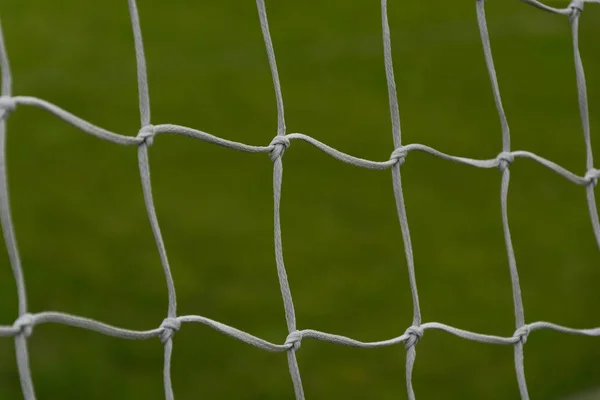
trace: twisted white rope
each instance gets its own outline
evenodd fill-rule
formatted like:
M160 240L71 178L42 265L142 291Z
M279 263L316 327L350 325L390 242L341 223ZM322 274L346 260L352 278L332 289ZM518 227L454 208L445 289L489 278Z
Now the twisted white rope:
M134 330L117 327L95 320L75 315L58 312L42 312L29 314L25 317L19 317L12 326L0 326L0 337L14 337L20 335L24 329L32 329L36 326L50 323L59 324L92 331L108 336L131 340L145 340L153 338L163 339L166 335L172 336L184 323L200 323L228 336L257 348L271 352L285 352L298 345L302 340L309 339L352 347L365 348L377 348L403 344L407 347L414 346L427 330L436 330L445 332L463 339L484 343L502 345L513 345L527 337L534 331L545 330L568 334L586 336L600 336L600 327L588 329L575 329L544 321L530 323L515 331L512 336L500 336L477 333L461 329L437 322L428 322L417 326L409 326L402 335L387 340L371 342L365 342L343 336L310 329L295 331L288 335L283 344L276 344L257 337L233 327L205 317L192 315L182 316L172 319L166 319L156 328L148 330Z

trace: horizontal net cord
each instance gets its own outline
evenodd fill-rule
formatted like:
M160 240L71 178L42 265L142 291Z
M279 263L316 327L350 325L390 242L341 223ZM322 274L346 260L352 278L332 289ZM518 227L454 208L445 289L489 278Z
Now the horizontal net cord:
M563 8L558 8L547 5L537 0L521 0L522 2L530 5L539 9L553 13L570 16L574 7L580 10L583 10L584 3L593 3L600 4L600 0L573 0L567 7Z
M51 323L60 324L92 331L108 336L132 340L145 340L155 338L164 339L164 333L171 335L173 331L179 330L182 323L199 323L240 341L266 351L273 352L281 352L288 351L295 344L304 339L311 339L345 346L363 348L380 348L408 342L414 337L421 338L424 331L431 330L443 331L463 339L489 344L504 345L513 345L520 341L527 340L528 335L533 331L546 330L575 335L595 337L600 335L600 327L581 329L572 328L545 321L539 321L527 324L516 330L513 336L506 337L473 332L437 322L429 322L416 326L409 327L406 332L399 336L386 340L370 342L361 341L344 336L311 329L299 330L291 333L283 344L276 344L220 322L202 316L190 315L165 319L159 328L148 330L133 330L118 327L88 318L60 312L28 313L17 319L12 326L0 326L0 337L16 337L25 331L26 336L30 336L34 327L39 325Z
M140 144L140 139L111 132L95 125L47 101L35 97L23 96L7 97L3 96L4 98L0 100L0 108L4 108L8 112L13 112L17 105L26 105L40 108L58 117L68 123L84 132L110 142L122 145L135 145Z
M426 145L417 143L399 146L392 154L392 159L385 161L373 161L350 155L334 148L310 136L300 133L290 133L283 137L289 141L297 140L308 143L332 157L347 164L362 168L374 170L384 170L392 168L397 162L403 163L407 154L411 152L423 152L445 160L475 167L488 169L500 167L503 161L507 159L511 160L519 158L530 159L551 170L570 181L578 185L596 184L600 176L600 169L591 168L584 176L577 175L556 163L532 152L521 150L500 153L499 157L488 159L477 159L451 155ZM84 132L104 140L121 145L140 145L148 138L147 133L137 136L128 136L112 132L92 124L49 102L34 97L24 96L17 96L10 98L17 104L35 106L43 109L60 118ZM222 138L209 133L188 127L172 124L152 125L151 137L161 134L171 134L184 136L226 148L249 153L271 153L277 145L260 146L250 145ZM6 99L0 99L0 110L5 109Z

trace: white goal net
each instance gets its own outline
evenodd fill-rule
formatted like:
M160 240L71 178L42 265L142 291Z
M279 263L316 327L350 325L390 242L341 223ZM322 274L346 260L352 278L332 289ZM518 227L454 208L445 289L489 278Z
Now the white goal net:
M376 161L359 158L339 151L310 136L286 131L283 98L264 0L256 0L258 14L274 85L278 119L277 135L268 145L258 146L231 141L193 128L172 124L152 124L145 57L139 18L135 0L129 0L129 8L135 43L141 123L137 137L115 133L94 125L43 99L13 94L8 52L11 40L0 35L0 64L2 80L0 103L0 216L3 234L18 292L19 317L11 325L0 325L0 336L14 338L20 382L24 399L36 399L29 363L27 340L37 325L48 323L64 324L121 338L141 340L159 338L164 345L164 387L166 399L174 399L170 370L174 336L183 324L194 322L206 325L224 334L267 351L286 353L295 396L299 400L305 398L300 371L296 358L302 340L310 339L357 347L372 348L403 344L407 351L405 376L408 398L416 399L411 382L417 344L427 330L440 330L468 340L492 344L513 346L516 373L521 399L529 399L524 368L524 344L534 331L546 329L574 335L600 336L600 328L576 329L544 321L526 322L517 267L510 231L507 206L511 165L519 158L531 159L585 189L592 231L600 248L600 228L594 191L600 177L600 171L594 167L591 139L585 75L578 44L578 27L585 3L600 3L600 0L574 0L565 8L550 7L535 0L521 0L542 10L562 15L570 20L574 62L581 123L586 150L585 173L578 175L530 151L512 150L509 124L504 111L494 65L485 15L485 0L475 0L475 6L485 60L502 131L502 147L495 159L473 159L449 155L423 144L403 144L392 57L390 30L387 15L387 0L381 0L381 10L385 72L387 81L394 147L388 160ZM28 311L26 287L9 205L5 145L8 116L19 108L28 106L38 107L91 135L115 144L137 147L140 174L146 208L164 271L168 292L168 308L165 319L156 328L140 331L112 326L86 317L51 311L32 313ZM273 343L214 320L194 315L178 315L175 288L153 201L149 164L149 150L155 136L160 134L182 135L238 151L268 154L273 162L274 238L275 259L289 335L280 343ZM413 305L413 323L404 332L393 338L375 342L364 342L334 334L297 327L294 306L284 263L280 214L280 204L284 154L292 141L306 141L337 160L362 168L391 171L398 218L402 233ZM401 181L401 168L410 152L424 152L442 159L475 167L500 170L500 202L504 236L513 293L515 324L514 335L507 337L472 332L437 322L424 322L421 315L411 240Z

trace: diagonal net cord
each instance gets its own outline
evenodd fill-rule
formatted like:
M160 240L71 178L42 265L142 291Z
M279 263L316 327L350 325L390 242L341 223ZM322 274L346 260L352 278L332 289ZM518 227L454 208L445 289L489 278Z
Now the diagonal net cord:
M163 376L165 396L167 400L173 400L174 396L172 387L170 369L173 344L172 338L175 332L180 329L180 322L177 318L177 312L176 291L156 213L153 199L149 165L148 148L152 144L155 133L154 127L150 124L150 105L146 64L138 11L135 0L129 0L128 3L134 38L136 57L141 128L137 137L141 139L138 148L138 161L145 205L165 276L168 293L168 314L161 326L162 330L160 339L164 346L164 359Z
M296 399L301 400L305 398L299 369L296 356L296 352L300 347L302 337L296 328L295 311L283 257L280 215L281 191L283 170L282 157L290 142L286 137L286 131L283 100L273 44L269 30L266 8L264 0L257 0L256 3L262 32L271 71L276 97L278 117L277 135L271 143L273 150L269 153L274 165L273 180L274 204L274 243L276 264L289 335L285 342L292 345L287 352L289 369L294 388Z
M388 92L394 147L391 158L395 161L392 167L392 180L397 212L403 239L413 304L413 325L407 329L406 334L410 339L405 344L407 350L406 367L406 381L409 400L414 400L415 396L412 384L412 373L416 356L416 344L423 335L423 331L421 327L421 315L415 273L413 253L401 181L400 167L404 163L407 152L401 145L401 129L396 87L393 67L390 31L387 12L387 0L382 0L381 4L384 59Z
M492 55L489 35L485 13L485 0L477 0L476 5L477 16L487 69L489 74L492 90L502 129L502 153L498 156L502 161L498 166L502 174L501 187L501 201L502 221L512 286L516 325L516 331L515 336L522 338L515 345L515 366L520 394L522 399L529 399L524 371L523 354L523 346L527 339L528 331L525 327L524 310L515 255L510 232L507 208L507 203L510 175L509 165L514 162L514 158L510 153L510 130L502 103L498 82Z
M578 48L578 20L585 1L575 0L564 10L550 8L534 0L521 0L540 8L571 17L580 110L587 153L587 174L580 176L534 153L526 151L510 151L510 135L502 105L492 58L482 0L477 0L477 14L486 61L503 131L503 151L494 159L475 159L450 155L422 144L400 145L400 123L391 54L391 44L387 14L387 1L381 0L385 64L395 149L388 161L372 161L346 154L311 137L300 133L285 134L283 103L275 59L263 0L256 0L275 88L278 110L278 134L268 146L256 146L227 140L196 129L172 124L151 125L147 77L140 25L135 0L128 0L136 51L140 110L142 127L136 137L121 135L94 125L44 100L33 97L11 95L11 73L0 27L0 65L2 80L0 105L0 219L11 266L16 280L19 302L19 316L12 326L0 326L0 336L14 337L22 392L26 400L35 399L28 359L26 339L37 324L58 323L124 339L143 340L158 337L165 344L164 387L167 400L173 399L170 371L173 333L184 323L200 323L226 335L266 351L287 353L297 399L304 398L295 352L304 338L361 348L379 348L403 343L407 349L407 387L410 399L414 399L411 380L415 356L414 347L426 329L440 330L464 339L484 343L515 346L515 364L522 399L528 399L524 373L522 347L531 332L544 329L573 335L600 336L600 327L588 329L575 329L544 321L525 324L515 259L509 232L506 207L509 178L508 166L517 158L531 159L576 184L586 186L591 219L596 238L600 237L593 189L600 177L600 170L593 168L585 78ZM168 316L157 329L139 331L116 327L85 317L50 311L33 314L27 313L24 279L17 248L8 200L5 149L5 119L19 104L43 109L88 134L119 145L137 145L141 180L146 207L166 278L169 297ZM177 317L175 290L152 198L147 148L158 133L181 135L234 150L255 153L268 153L274 163L274 236L276 261L289 333L284 344L275 344L209 318L193 315ZM361 168L383 170L391 168L398 214L403 236L413 298L414 316L413 324L402 335L383 341L365 342L343 336L310 329L296 330L294 309L283 260L279 209L280 205L282 170L281 157L292 139L305 141L339 161ZM505 337L471 332L437 322L421 323L410 238L402 193L399 167L404 163L406 155L414 151L423 152L442 159L479 168L499 168L502 172L501 200L503 225L512 281L517 329L511 337Z

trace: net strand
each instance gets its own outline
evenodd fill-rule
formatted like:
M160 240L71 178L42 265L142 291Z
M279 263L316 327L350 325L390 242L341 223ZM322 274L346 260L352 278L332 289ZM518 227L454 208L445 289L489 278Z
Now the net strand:
M401 137L401 126L392 56L391 35L389 25L387 7L387 0L381 0L382 30L383 39L384 61L391 119L394 150L391 157L394 162L392 166L392 181L397 213L403 239L413 306L413 329L407 329L407 335L412 339L406 342L407 353L406 358L406 383L409 400L414 400L415 396L412 383L412 374L416 357L416 344L423 334L419 326L421 322L421 316L414 263L414 258L403 192L400 168L404 163L407 152L402 146Z
M0 27L0 64L2 81L1 90L1 99L5 99L0 114L0 221L10 263L17 288L18 304L18 318L22 318L27 315L27 299L24 275L12 218L9 199L6 156L6 120L11 111L17 106L11 99L12 89L12 76L1 25ZM27 336L31 333L31 329L21 329L14 335L17 364L21 388L25 400L35 400L35 395L29 362Z
M565 10L550 7L536 0L520 0L538 8L570 17L579 105L586 152L586 175L580 176L534 153L526 151L510 151L510 130L503 107L491 50L483 0L476 0L477 18L493 94L502 129L502 152L492 159L477 159L453 156L422 144L402 145L400 118L392 58L391 36L387 12L387 0L381 0L383 48L394 148L388 161L372 161L346 154L307 135L299 133L286 134L282 93L264 0L256 0L260 23L274 85L277 107L277 134L268 146L255 146L227 140L193 128L171 124L151 125L147 72L139 16L135 0L128 0L136 57L141 128L136 136L121 135L97 126L45 100L27 96L11 96L12 79L8 57L0 23L0 75L2 79L0 102L0 220L11 266L17 287L19 314L12 326L0 326L0 337L14 337L18 370L23 394L25 400L35 400L27 347L27 339L37 324L58 323L124 339L143 340L158 337L164 345L164 387L166 400L174 400L170 371L173 335L186 323L200 323L226 335L266 351L287 353L289 368L297 400L303 400L305 395L295 354L304 338L353 347L374 348L403 344L407 348L406 381L409 400L416 399L411 382L416 353L415 346L426 330L440 330L467 340L500 345L513 345L515 350L515 366L520 394L523 400L529 400L523 362L523 347L532 331L546 330L575 335L600 337L600 327L588 329L575 329L543 321L526 324L514 250L510 234L507 205L510 176L509 166L518 158L530 159L551 170L573 183L585 186L594 233L600 249L600 227L595 201L594 188L600 178L600 171L594 168L585 75L579 50L578 35L579 18L585 2L600 4L600 0L574 0ZM116 144L138 146L138 160L145 205L167 283L168 299L168 314L158 328L143 331L120 328L87 318L53 311L28 314L24 279L9 204L6 165L6 118L19 104L40 108L91 135ZM177 317L175 288L153 200L148 154L148 150L157 134L177 134L238 151L254 153L268 153L273 163L274 235L274 251L288 331L284 344L275 344L233 327L205 317L193 315ZM357 167L376 170L391 169L396 206L403 239L413 303L413 322L402 335L384 341L364 342L343 336L310 329L297 330L295 312L283 257L280 214L283 169L282 157L292 140L304 141L340 161ZM499 168L502 174L501 185L502 222L512 285L516 327L512 336L498 336L472 332L437 322L422 323L415 274L413 253L402 189L400 169L410 152L423 152L442 159L479 168Z
M136 58L139 104L141 124L143 126L149 125L151 118L149 93L148 84L146 62L141 29L136 1L134 0L128 0L130 19L133 32Z
M256 0L257 10L270 68L275 92L277 108L277 135L271 143L272 149L269 156L273 162L274 233L274 246L277 271L283 302L288 332L288 341L293 344L287 352L288 364L291 378L293 383L296 399L304 400L305 396L296 355L296 352L299 348L302 337L297 333L295 311L286 269L284 264L280 214L283 167L282 158L285 151L289 146L289 140L286 136L286 131L283 98L274 49L270 33L266 8L264 0Z
M523 400L529 399L524 369L524 360L523 345L527 338L527 331L523 328L525 324L524 310L515 253L511 237L508 215L508 196L510 177L510 165L514 162L514 158L510 153L510 130L502 102L495 66L492 53L485 9L485 0L476 0L476 11L486 66L488 71L494 99L501 125L502 135L502 151L499 156L501 160L499 167L502 175L501 180L501 208L502 224L511 280L516 328L521 338L514 346L515 367L519 391Z
M589 111L586 80L584 68L579 49L579 21L581 13L583 9L583 1L572 1L570 8L571 12L570 17L572 36L575 67L579 109L586 150L586 163L587 175L591 178L586 187L586 194L588 207L593 229L598 246L600 247L600 224L596 204L594 188L598 180L598 171L594 169L594 163L590 131Z
M144 140L136 136L128 136L115 133L94 125L49 102L29 96L15 96L9 99L17 105L30 105L44 110L78 128L83 132L112 143L123 145L138 145ZM275 145L260 146L250 145L229 140L215 136L206 132L183 126L171 124L154 125L154 136L161 134L171 134L184 136L237 151L252 153L271 153ZM389 169L397 162L397 158L393 157L386 161L367 160L344 153L310 136L300 133L291 133L284 136L290 141L297 140L308 143L330 156L345 163L361 168L376 170L382 170ZM498 167L501 161L498 157L487 159L477 159L450 155L429 146L421 144L408 144L399 148L403 154L402 159L412 152L423 152L448 161L480 168L490 169ZM550 160L531 152L522 150L508 152L515 158L530 159L555 172L573 183L580 185L588 185L594 178L598 178L598 170L593 170L584 175L580 176L570 171ZM0 98L0 109L2 104L2 98Z
M12 92L12 77L9 60L4 41L3 31L0 29L0 74L2 81L0 87L1 95L4 96L10 97ZM0 26L1 28L1 19L0 21Z
M510 151L510 130L504 109L500 92L497 75L491 49L490 39L487 24L487 20L485 10L485 0L476 0L476 8L479 30L484 52L485 61L489 76L493 95L500 121L502 130L502 149L505 153Z
M164 346L163 383L166 400L174 400L170 370L173 347L173 334L180 329L180 322L176 320L177 310L176 290L156 212L152 191L150 172L148 148L152 145L156 131L151 124L151 117L146 61L143 43L138 9L135 0L128 0L129 10L134 40L136 59L141 128L137 136L140 141L138 148L138 161L143 194L146 209L164 273L167 287L168 299L167 317L161 326L162 330L160 339Z
M583 3L593 3L600 4L600 0L576 0L572 1L568 7L564 8L557 8L549 6L537 0L521 0L522 2L542 10L561 15L570 16L572 12L573 5L575 5L581 10L583 10Z
M26 314L26 318L20 318L11 326L0 326L0 337L13 337L19 335L22 329L31 330L37 326L47 324L59 324L96 332L107 336L130 340L146 340L154 338L160 338L171 330L164 322L157 328L146 330L135 330L118 327L88 318L60 312L47 311L38 313ZM592 337L600 336L600 327L584 329L576 329L544 321L538 321L523 326L522 331L515 331L513 335L506 337L473 332L437 322L427 322L420 325L422 331L433 330L441 331L466 340L499 345L513 345L523 339L523 331L528 333L544 330L567 334ZM282 344L273 343L233 327L205 317L194 315L178 316L175 320L178 325L186 323L198 323L237 340L257 348L271 352L286 352L295 344L287 340ZM362 348L382 348L402 344L406 345L412 333L406 332L399 336L387 340L370 342L358 340L344 336L310 329L296 331L303 340L310 339L344 346Z
M136 136L128 136L112 132L92 124L47 101L27 96L15 96L9 99L16 105L27 105L42 109L87 133L100 139L121 145L138 145L144 140ZM183 126L171 124L154 125L154 137L163 134L171 134L184 136L237 151L252 153L271 153L275 147L271 144L266 146L250 145L233 141L218 137L206 132ZM386 161L380 161L368 160L350 155L340 151L310 136L300 133L291 133L284 136L290 141L297 140L306 142L339 161L361 168L376 170L382 170L389 169L397 162L397 158L391 158ZM408 144L398 148L403 152L402 159L412 152L423 152L442 159L479 168L497 168L501 160L497 157L489 159L477 159L450 155L429 146L421 144ZM597 178L598 173L594 170L582 176L577 175L552 161L529 151L517 150L508 153L515 158L531 159L578 185L588 185L593 178ZM0 107L3 99L0 98Z

